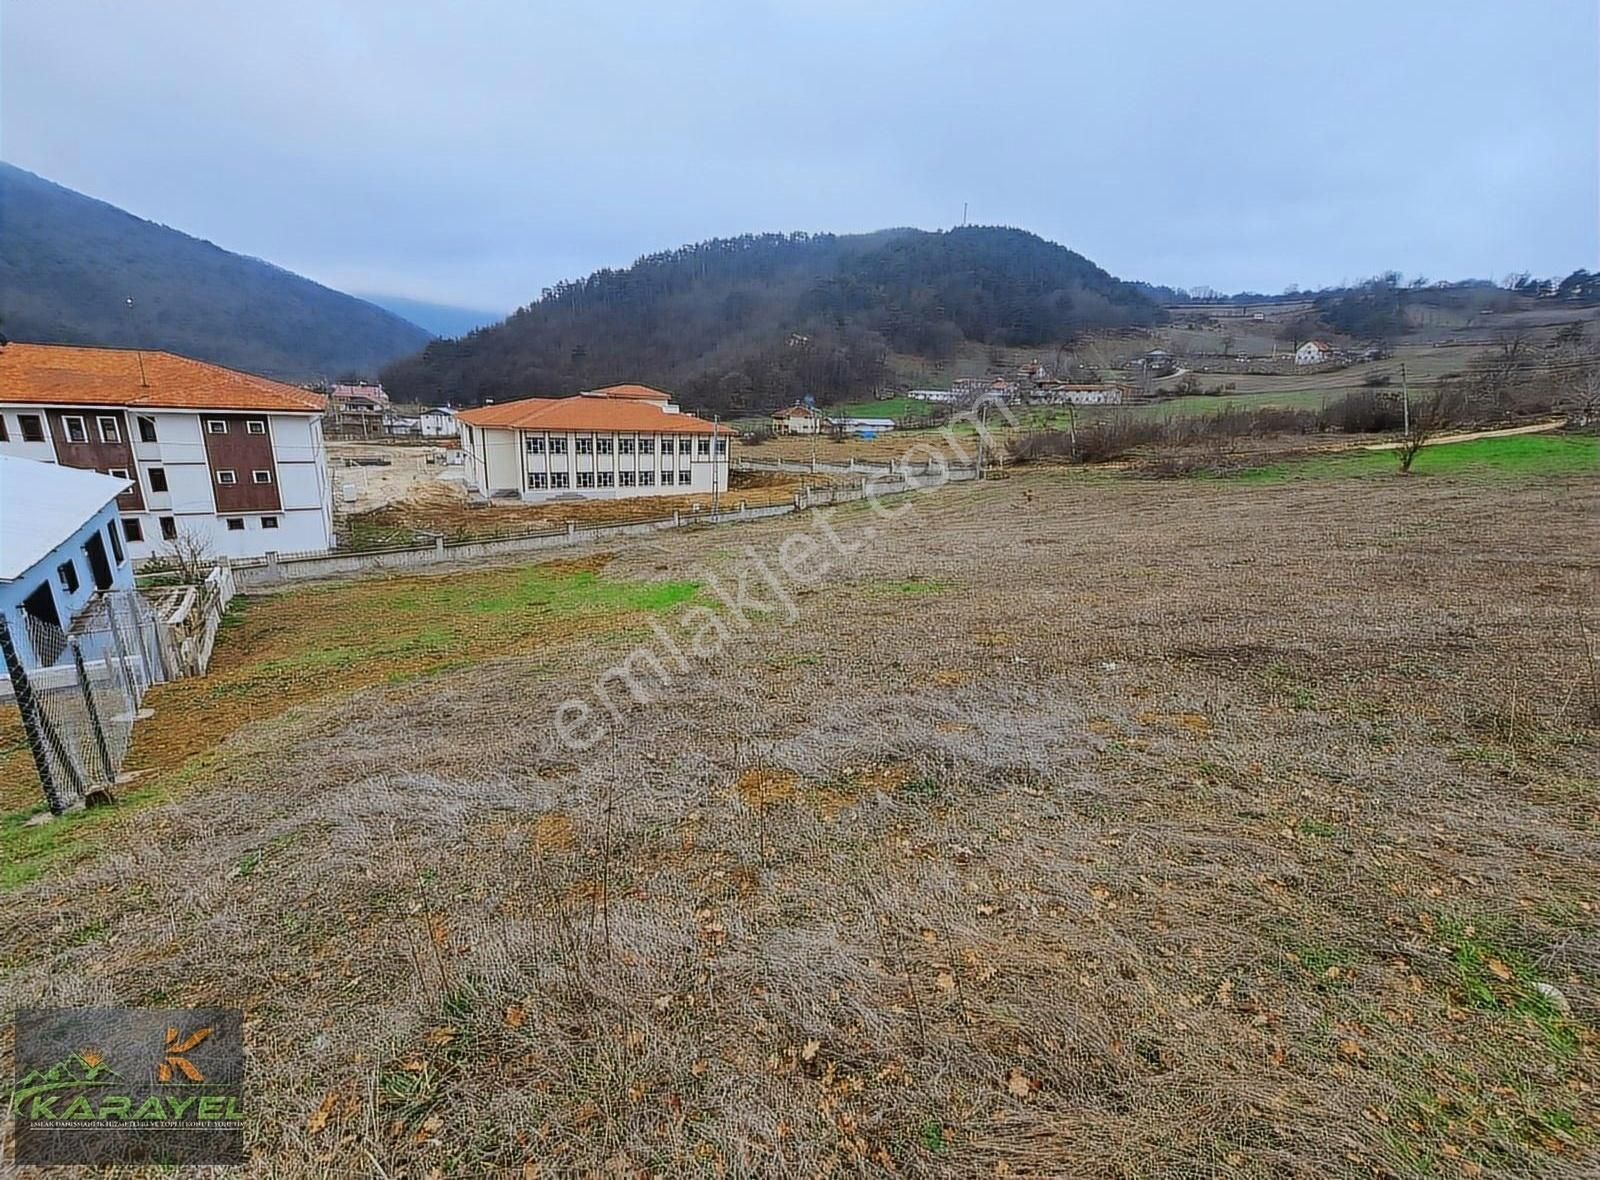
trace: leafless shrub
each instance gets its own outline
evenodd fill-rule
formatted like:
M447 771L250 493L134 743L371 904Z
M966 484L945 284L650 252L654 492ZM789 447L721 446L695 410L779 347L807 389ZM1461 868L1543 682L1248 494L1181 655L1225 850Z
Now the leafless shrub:
M1401 473L1408 473L1418 453L1433 437L1461 420L1465 403L1463 395L1454 387L1440 385L1410 407L1409 431L1403 438L1397 450Z
M1405 411L1401 398L1385 393L1360 391L1350 393L1326 405L1320 415L1320 423L1327 429L1348 433L1387 433L1402 429L1405 421Z
M171 540L165 543L157 553L157 562L160 567L174 571L184 584L198 584L204 580L216 563L211 543L202 533L189 529L183 529Z

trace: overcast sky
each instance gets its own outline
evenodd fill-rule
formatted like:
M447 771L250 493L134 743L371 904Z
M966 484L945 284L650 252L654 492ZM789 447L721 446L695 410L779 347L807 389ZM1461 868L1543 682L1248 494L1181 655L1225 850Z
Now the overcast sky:
M1393 268L1434 278L1561 272L1598 265L1597 110L1600 106L1596 0L1350 0L1337 4L1171 0L976 2L837 0L542 4L519 0L278 0L247 5L201 0L0 0L0 158L134 212L337 286L505 310L535 298L542 286L689 241L759 230L862 231L896 224L941 228L961 221L1020 226L1074 248L1122 277L1231 290L1325 285Z

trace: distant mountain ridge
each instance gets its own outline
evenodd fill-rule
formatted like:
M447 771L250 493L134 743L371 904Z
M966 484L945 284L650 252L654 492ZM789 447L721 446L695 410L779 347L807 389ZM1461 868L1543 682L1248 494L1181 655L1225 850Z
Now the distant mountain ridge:
M506 318L507 313L434 302L393 295L363 291L351 293L357 297L393 313L424 328L436 337L453 338L462 336L476 329L492 325Z
M708 241L644 257L626 269L598 271L582 280L557 284L502 323L472 332L461 340L439 340L383 371L390 394L404 401L472 403L532 396L555 396L634 380L672 390L691 409L736 413L809 394L826 403L873 395L885 386L892 352L944 360L966 344L1048 346L1085 331L1147 325L1165 315L1149 296L1066 248L1016 228L964 227L940 232L896 228L863 235L763 234Z
M398 315L258 259L236 254L0 162L0 332L19 340L160 349L292 382L352 372L369 373L426 345L432 334Z

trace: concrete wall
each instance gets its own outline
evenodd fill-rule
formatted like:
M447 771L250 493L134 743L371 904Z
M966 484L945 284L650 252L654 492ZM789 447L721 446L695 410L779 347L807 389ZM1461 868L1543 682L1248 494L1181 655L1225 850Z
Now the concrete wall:
M899 461L876 463L859 460L850 460L844 463L822 461L810 462L783 460L768 460L741 458L733 462L733 471L761 471L805 474L812 473L891 476L921 478L936 476L942 471L950 483L977 479L976 466L949 465L942 468L938 464L926 462L918 463Z
M778 517L811 508L881 496L900 495L914 488L903 478L876 479L871 487L821 488L798 493L793 503L751 508L741 506L716 513L676 513L660 519L601 526L577 527L475 541L446 542L441 538L431 544L358 552L281 557L271 552L264 559L233 563L231 570L240 593L303 580L335 579L382 571L402 571L443 564L483 561L631 536L648 536L667 530L695 525L732 523Z

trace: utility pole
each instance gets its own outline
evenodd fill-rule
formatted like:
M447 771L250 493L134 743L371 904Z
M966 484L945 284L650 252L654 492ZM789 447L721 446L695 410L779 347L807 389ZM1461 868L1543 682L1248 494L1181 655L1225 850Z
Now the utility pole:
M718 461L717 447L720 437L719 432L720 414L714 414L713 424L714 428L711 446L713 463L712 468L713 481L712 496L712 513L713 523L715 523L718 510Z
M1405 362L1401 361L1400 367L1402 379L1404 434L1409 439L1410 431L1409 408L1409 394Z

